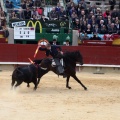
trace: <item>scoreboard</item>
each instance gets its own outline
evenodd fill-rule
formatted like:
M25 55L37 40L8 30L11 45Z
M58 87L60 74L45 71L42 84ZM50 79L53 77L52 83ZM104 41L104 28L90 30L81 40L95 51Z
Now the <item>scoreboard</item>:
M14 27L14 39L22 39L20 40L25 39L23 40L27 39L25 40L31 40L35 39L35 28L33 27Z

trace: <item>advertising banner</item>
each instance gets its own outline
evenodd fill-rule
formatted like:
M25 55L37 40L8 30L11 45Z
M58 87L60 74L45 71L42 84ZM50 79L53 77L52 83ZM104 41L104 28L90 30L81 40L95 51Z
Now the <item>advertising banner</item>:
M26 27L24 26L29 27L34 27L37 33L42 33L42 28L49 28L50 33L55 33L53 32L58 33L59 33L59 29L62 28L69 28L69 21L53 21L55 20L50 21L48 20L44 22L45 21L37 20L25 20L15 19L11 19L10 22L9 26L12 28L16 26L17 27L22 27L22 26Z

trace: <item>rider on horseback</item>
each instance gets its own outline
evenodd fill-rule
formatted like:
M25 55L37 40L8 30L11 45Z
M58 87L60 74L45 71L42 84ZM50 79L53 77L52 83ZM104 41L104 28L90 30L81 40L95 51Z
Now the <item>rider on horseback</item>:
M56 45L52 45L49 43L48 42L45 46L45 48L42 48L40 44L38 44L39 48L39 50L44 51L46 51L46 56L47 56L51 55L53 58L55 62L57 67L57 71L58 75L63 75L63 77L67 77L66 76L64 72L64 69L60 62L60 60L63 56L63 53L61 47ZM58 50L59 48L59 52Z

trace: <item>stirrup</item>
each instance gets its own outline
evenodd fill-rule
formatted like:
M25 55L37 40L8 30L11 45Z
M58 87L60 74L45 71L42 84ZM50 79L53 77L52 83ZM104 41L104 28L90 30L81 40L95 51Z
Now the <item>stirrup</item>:
M52 60L52 64L51 65L52 67L56 67L56 64L53 58Z
M51 64L52 67L56 67L56 65Z

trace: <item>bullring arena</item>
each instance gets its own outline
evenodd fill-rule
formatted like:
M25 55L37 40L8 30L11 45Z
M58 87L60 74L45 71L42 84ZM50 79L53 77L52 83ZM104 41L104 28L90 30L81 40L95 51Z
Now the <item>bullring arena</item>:
M79 79L83 82L83 84L87 86L88 90L86 91L74 80L71 77L70 82L70 86L73 88L70 90L66 88L65 89L66 80L61 77L58 78L54 73L50 72L47 74L42 78L37 90L33 92L33 84L31 83L29 88L26 87L26 83L24 83L14 90L11 90L11 75L14 69L15 68L11 65L0 65L0 116L0 120L119 120L120 118L119 112L120 110L120 78L119 69L116 68L114 71L112 68L104 71L104 74L93 74L96 72L93 70L91 70L87 68L83 68L80 72L76 72Z

